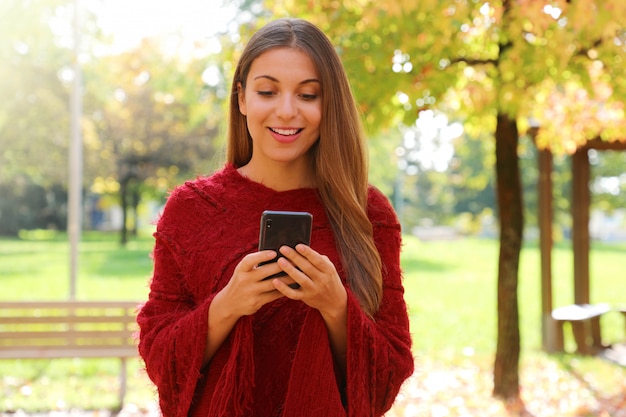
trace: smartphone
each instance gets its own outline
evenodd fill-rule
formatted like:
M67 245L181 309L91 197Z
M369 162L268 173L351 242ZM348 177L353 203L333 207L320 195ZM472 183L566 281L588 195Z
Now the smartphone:
M259 251L264 250L273 250L278 253L277 257L259 265L275 262L282 256L278 251L280 247L285 245L293 248L300 243L310 245L312 222L312 214L306 212L284 211L269 211L265 210L262 214L260 222ZM283 272L270 276L264 279L269 279L287 275Z

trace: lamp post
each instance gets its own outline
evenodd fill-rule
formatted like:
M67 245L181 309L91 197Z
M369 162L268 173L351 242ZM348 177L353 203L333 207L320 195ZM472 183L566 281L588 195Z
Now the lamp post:
M82 182L83 172L82 161L83 157L82 152L81 118L82 112L82 77L79 59L80 51L80 15L79 0L74 1L74 12L73 33L74 37L73 56L73 62L74 76L70 100L71 133L69 150L68 221L68 234L70 249L70 278L69 299L76 299L76 286L78 271L79 243L81 238L82 212Z

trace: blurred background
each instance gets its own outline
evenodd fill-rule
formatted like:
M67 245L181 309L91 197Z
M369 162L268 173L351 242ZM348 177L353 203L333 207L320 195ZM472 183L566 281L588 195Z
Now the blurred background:
M385 2L375 5L362 1L333 2L229 1L151 1L83 0L79 1L7 0L2 4L0 111L0 235L15 236L22 230L66 228L71 114L68 110L77 69L82 72L80 124L82 155L83 227L87 230L135 230L153 219L167 191L185 179L209 173L223 162L225 106L233 67L245 41L255 28L272 17L294 15L312 19L328 33L342 55L366 123L370 142L371 180L393 200L408 233L435 225L451 227L440 233L494 233L494 115L500 108L515 115L520 126L519 158L522 167L526 227L531 231L536 225L536 148L528 127L542 125L541 147L550 146L556 153L554 182L556 190L556 222L560 234L568 234L568 182L570 178L567 154L578 144L601 134L608 138L623 137L623 104L616 93L623 93L623 37L612 27L610 45L585 45L587 18L579 9L564 16L558 2L531 2L515 20L529 28L498 28L502 6L472 1ZM592 152L593 192L593 236L607 240L625 238L624 152ZM507 60L495 75L493 66L499 45L494 36L524 36L518 51L504 50ZM594 74L568 48L577 48L591 57L614 53L601 74ZM610 5L598 19L611 20Z
M498 204L498 174L511 169L519 173L519 182L502 180L503 190L520 196L523 221L520 278L522 352L529 352L526 402L535 416L624 416L624 368L569 355L554 358L541 353L538 223L538 152L549 149L553 158L553 235L555 243L555 305L572 303L571 204L573 154L591 140L617 144L626 141L624 103L626 96L626 6L622 0L485 1L477 0L342 0L177 0L3 0L0 7L0 299L4 301L63 299L145 299L150 272L153 224L171 188L199 175L207 175L224 164L228 92L235 64L247 39L259 26L276 17L295 16L311 20L328 34L344 62L366 127L370 159L370 181L388 195L403 225L406 244L402 259L421 378L412 381L391 415L419 416L504 415L521 411L492 400L491 366L496 346L496 284L498 277L499 215L513 210ZM0 361L0 414L110 408L115 398L117 362L80 360L32 361ZM590 149L588 155L590 170L593 295L595 300L626 304L623 268L626 255L626 151ZM154 394L138 362L131 365L127 413L154 413ZM624 341L623 320L609 316L606 335L614 341ZM578 375L593 371L599 386L572 377L572 368ZM567 407L561 404L565 391L578 393ZM513 145L507 153L498 150L508 137ZM552 392L553 381L562 381L563 391Z

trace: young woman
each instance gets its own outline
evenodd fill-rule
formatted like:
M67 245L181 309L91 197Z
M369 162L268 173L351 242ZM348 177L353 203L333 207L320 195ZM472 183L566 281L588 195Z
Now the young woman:
M161 410L165 417L205 416L362 417L383 415L391 406L403 382L414 371L410 335L399 262L402 231L388 200L368 183L365 147L360 121L344 69L330 41L316 26L299 19L283 19L267 24L250 39L238 63L232 84L227 165L217 172L175 188L168 200L155 232L154 269L149 298L138 315L140 330L139 349L148 373L158 389ZM283 259L259 266L277 255L274 251L258 251L260 215L265 210L309 211L313 216L312 244L280 248ZM283 270L287 276L264 279Z

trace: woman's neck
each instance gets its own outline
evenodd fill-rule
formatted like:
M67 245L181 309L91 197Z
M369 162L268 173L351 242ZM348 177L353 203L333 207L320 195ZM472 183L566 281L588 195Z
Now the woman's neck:
M312 188L315 186L312 172L309 166L297 165L273 164L269 166L265 165L255 164L252 160L248 164L238 168L238 172L243 176L253 181L261 184L276 191L286 191L304 188Z

